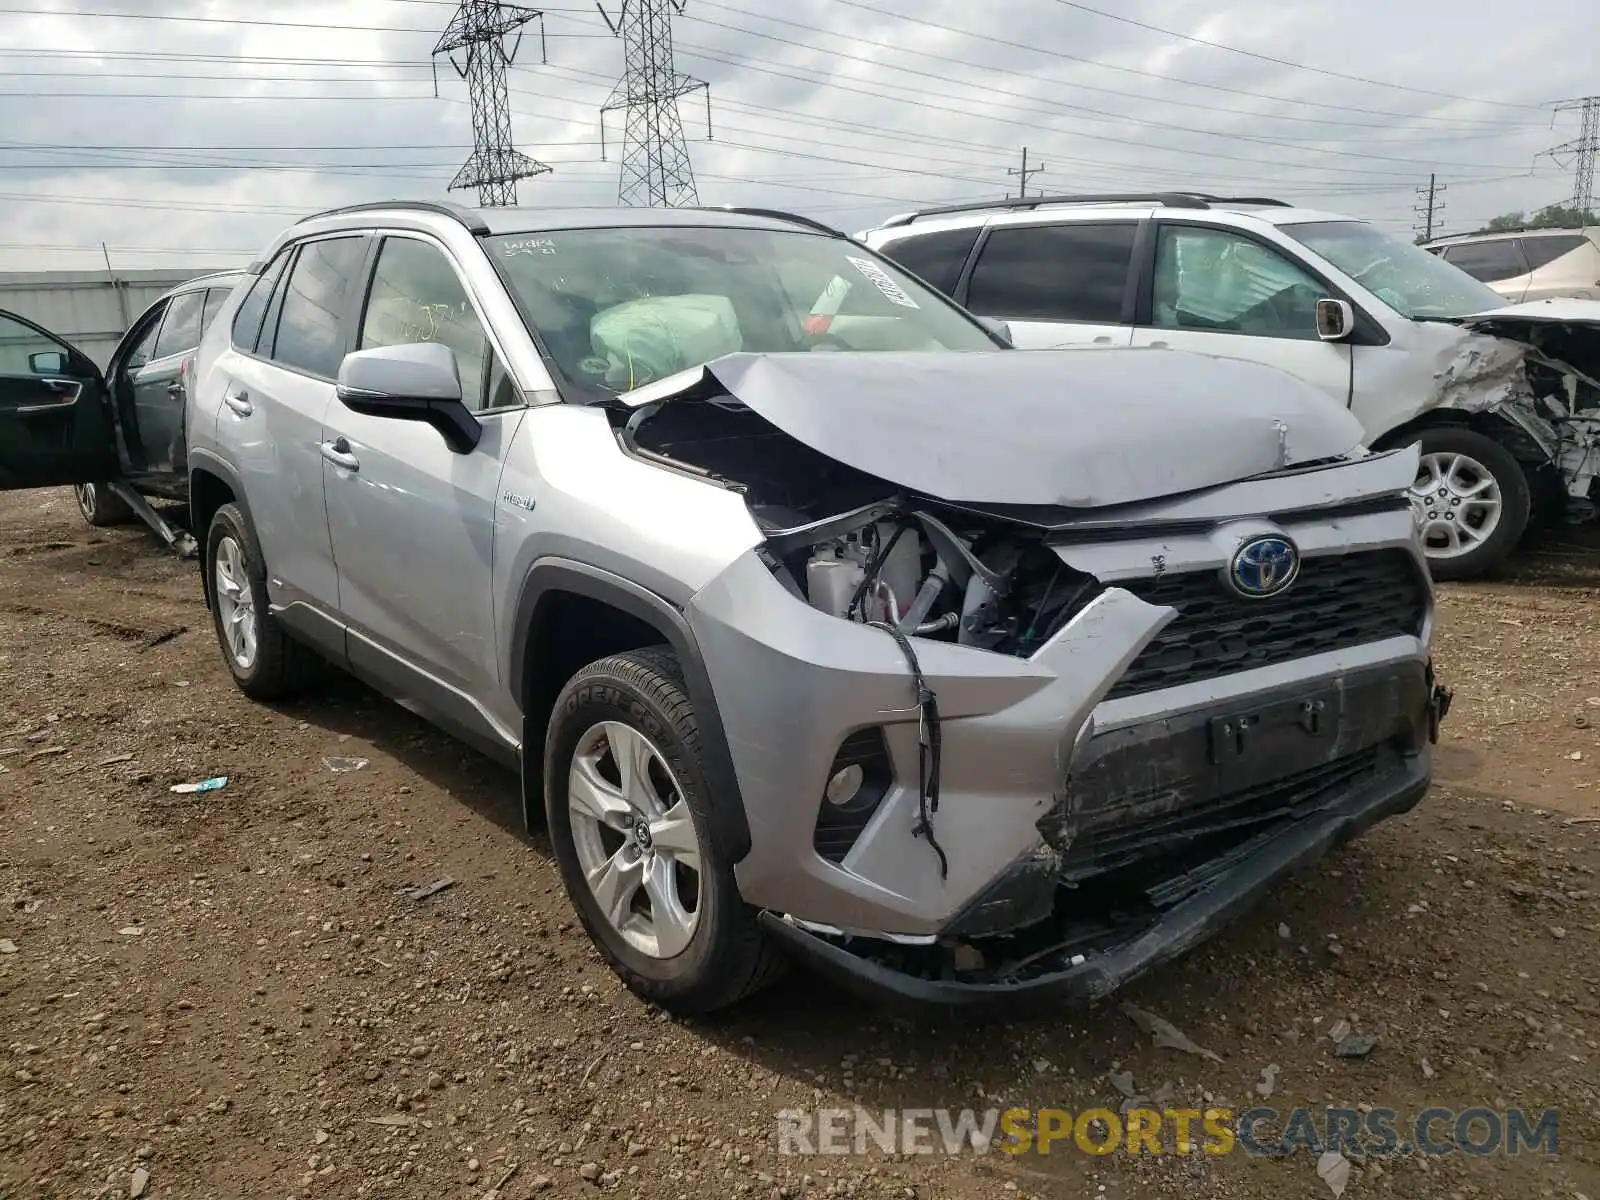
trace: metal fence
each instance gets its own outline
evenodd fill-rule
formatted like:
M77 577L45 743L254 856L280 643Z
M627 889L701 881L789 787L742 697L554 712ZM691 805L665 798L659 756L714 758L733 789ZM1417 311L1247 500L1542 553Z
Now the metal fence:
M152 303L174 286L211 271L182 269L116 272L0 272L0 309L19 315L70 341L103 368L122 335Z

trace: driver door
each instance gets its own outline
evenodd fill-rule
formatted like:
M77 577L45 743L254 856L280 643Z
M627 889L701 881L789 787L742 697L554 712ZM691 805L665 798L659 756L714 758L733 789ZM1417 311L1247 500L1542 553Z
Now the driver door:
M1327 287L1289 257L1241 232L1225 228L1160 221L1157 226L1154 267L1148 295L1141 298L1132 344L1141 347L1166 347L1272 365L1315 386L1348 408L1354 374L1351 343L1324 341L1317 335L1315 301L1334 297Z
M107 480L119 475L113 416L103 375L88 356L61 339L20 316L0 310L0 491Z

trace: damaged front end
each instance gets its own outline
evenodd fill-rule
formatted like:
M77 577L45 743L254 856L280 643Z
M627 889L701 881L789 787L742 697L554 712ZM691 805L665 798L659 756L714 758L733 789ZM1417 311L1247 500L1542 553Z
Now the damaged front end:
M1415 450L1365 455L1353 420L1272 371L1248 376L1288 406L1169 395L1170 410L1144 412L1149 429L1073 426L1072 405L1045 397L1056 427L1016 427L1016 404L992 404L998 439L940 426L941 397L974 386L978 368L940 359L946 378L920 392L922 428L885 447L890 411L836 388L814 409L798 399L818 371L842 385L853 367L796 363L716 365L638 396L620 438L631 453L740 491L765 540L695 596L685 610L721 708L751 832L751 850L735 869L742 895L793 952L853 987L923 1003L1094 998L1197 943L1283 875L1380 819L1414 806L1429 785L1430 747L1447 704L1428 661L1433 599L1404 491L1416 472ZM1080 354L1073 371L1167 372L1175 356L1122 358ZM1179 367L1222 393L1253 367L1207 361ZM1007 370L1039 372L1041 355L1005 355ZM930 484L929 455L946 484ZM1011 439L1004 456L984 447Z
M1594 519L1600 511L1600 304L1582 301L1547 301L1519 305L1463 319L1459 324L1472 333L1436 377L1436 407L1460 411L1492 413L1514 425L1528 440L1534 450L1558 474L1567 500L1567 514L1575 523Z

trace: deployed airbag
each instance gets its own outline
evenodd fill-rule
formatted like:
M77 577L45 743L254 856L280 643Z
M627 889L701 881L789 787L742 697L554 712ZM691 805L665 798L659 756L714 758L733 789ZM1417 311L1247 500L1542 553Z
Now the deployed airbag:
M726 296L707 294L684 294L646 298L623 303L594 316L590 326L593 351L608 362L605 380L609 386L628 388L640 386L712 359L739 352L743 347L742 331L731 302Z

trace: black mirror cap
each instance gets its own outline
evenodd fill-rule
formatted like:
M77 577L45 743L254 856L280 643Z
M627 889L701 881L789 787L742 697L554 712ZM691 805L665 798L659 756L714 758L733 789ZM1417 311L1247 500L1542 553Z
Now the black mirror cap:
M368 392L341 385L336 388L338 399L348 408L363 415L391 419L418 421L428 424L439 432L453 452L460 454L471 453L482 439L482 425L461 401L408 397Z

